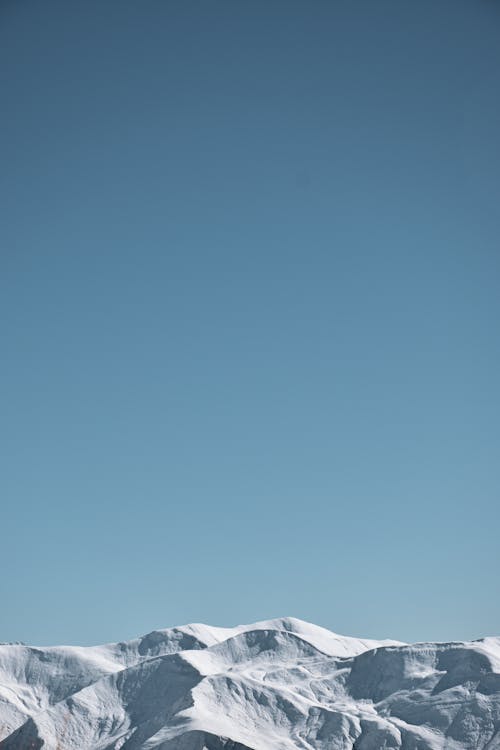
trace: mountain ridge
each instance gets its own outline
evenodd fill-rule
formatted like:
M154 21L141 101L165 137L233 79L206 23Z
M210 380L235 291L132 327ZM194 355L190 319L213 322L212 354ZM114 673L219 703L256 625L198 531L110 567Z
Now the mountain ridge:
M219 628L199 623L154 631L130 641L87 647L33 647L16 644L0 646L0 750L226 750L382 750L500 750L500 638L490 636L476 641L404 644L398 641L349 638L295 618L279 618L233 628Z

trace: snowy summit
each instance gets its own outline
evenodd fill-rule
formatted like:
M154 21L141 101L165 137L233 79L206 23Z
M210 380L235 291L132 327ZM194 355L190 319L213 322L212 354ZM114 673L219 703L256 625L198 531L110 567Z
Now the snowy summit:
M393 641L376 641L345 637L291 617L232 628L221 628L198 624L156 631L136 640L95 647L57 647L37 648L19 644L0 644L0 750L243 750L500 750L500 638L487 638L471 642L405 644Z

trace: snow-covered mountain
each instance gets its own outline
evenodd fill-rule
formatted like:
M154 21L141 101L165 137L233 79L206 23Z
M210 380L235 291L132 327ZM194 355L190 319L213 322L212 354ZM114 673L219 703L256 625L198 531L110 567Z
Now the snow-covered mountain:
M340 636L322 628L290 617L233 628L220 628L197 624L157 631L132 641L95 647L62 647L36 648L13 644L0 645L0 750L225 750L475 750L500 750L500 637L465 643L419 643L410 645L392 641L372 641Z

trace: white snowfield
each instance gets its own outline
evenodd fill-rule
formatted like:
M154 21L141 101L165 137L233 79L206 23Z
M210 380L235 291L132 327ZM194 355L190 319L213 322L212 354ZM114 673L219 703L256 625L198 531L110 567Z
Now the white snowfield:
M290 617L233 628L220 628L197 624L157 631L132 641L95 647L64 647L34 648L22 645L0 645L0 750L226 750L500 750L500 638L487 638L472 642L403 644L395 641L373 641L340 636L317 626Z

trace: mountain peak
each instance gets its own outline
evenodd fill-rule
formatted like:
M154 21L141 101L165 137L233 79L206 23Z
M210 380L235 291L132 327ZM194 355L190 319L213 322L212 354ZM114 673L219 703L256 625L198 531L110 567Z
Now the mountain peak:
M154 631L131 641L92 647L33 648L12 644L0 644L0 750L187 750L378 750L385 748L408 750L490 750L500 746L500 638L490 637L471 642L403 644L397 641L380 641L343 636L293 617L284 617L226 628L197 623Z

